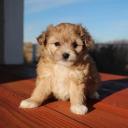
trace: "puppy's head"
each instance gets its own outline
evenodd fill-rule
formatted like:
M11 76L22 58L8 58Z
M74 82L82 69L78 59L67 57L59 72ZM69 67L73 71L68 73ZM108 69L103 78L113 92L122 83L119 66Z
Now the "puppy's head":
M93 48L94 44L93 45L93 41L90 35L87 30L80 25L73 24L67 23L62 23L56 26L49 26L46 31L41 34L37 39L40 45L41 44L43 48L43 49L45 52L43 53L45 58L46 57L49 58L56 63L58 63L63 64L68 66L71 65L75 64L77 62L82 60L82 59L89 49Z

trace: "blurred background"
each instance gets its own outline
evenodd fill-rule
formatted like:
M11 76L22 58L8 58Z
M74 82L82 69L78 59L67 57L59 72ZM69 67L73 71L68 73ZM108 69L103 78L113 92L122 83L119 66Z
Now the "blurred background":
M64 22L79 23L86 27L92 35L94 39L96 44L96 48L94 52L93 50L92 56L95 58L99 70L104 72L108 72L121 74L122 73L127 74L128 70L128 14L128 10L127 5L128 7L128 1L126 0L71 0L25 0L24 3L24 39L25 47L24 45L25 58L26 62L30 62L35 60L36 61L39 55L39 47L33 45L37 44L36 39L36 38L41 32L45 30L48 25L51 24L55 25L61 22ZM35 57L31 55L31 52L36 52ZM33 51L32 50L31 46L32 48L33 46Z
M43 31L45 31L46 27L50 24L56 25L61 22L69 22L74 23L81 24L88 29L94 39L96 44L96 48L90 53L96 62L99 71L114 74L128 75L128 0L0 0L0 43L0 72L3 73L6 71L12 72L15 75L22 74L22 78L27 73L28 77L33 77L36 75L35 72L36 64L40 55L40 47L36 41L36 37ZM16 72L20 70L20 74Z

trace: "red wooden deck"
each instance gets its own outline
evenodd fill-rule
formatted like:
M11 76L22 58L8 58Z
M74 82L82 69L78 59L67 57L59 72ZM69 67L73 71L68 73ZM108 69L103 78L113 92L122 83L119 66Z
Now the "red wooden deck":
M73 114L69 111L69 102L57 101L53 99L50 99L40 107L33 109L19 109L19 105L20 101L24 99L29 97L31 92L34 87L35 80L33 79L15 81L11 82L3 83L0 84L0 128L41 128L95 128L128 128L128 80L126 76L121 76L106 74L101 74L102 82L103 83L101 88L99 91L101 94L101 99L100 101L92 100L88 100L88 103L89 111L86 115L82 116L77 115Z

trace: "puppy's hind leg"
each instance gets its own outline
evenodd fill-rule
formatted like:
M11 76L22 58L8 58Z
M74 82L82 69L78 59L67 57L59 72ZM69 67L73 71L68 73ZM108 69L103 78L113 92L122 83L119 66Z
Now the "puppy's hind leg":
M51 94L51 90L50 85L47 79L44 78L40 79L38 78L36 81L36 86L30 98L23 100L21 102L19 107L22 108L34 108L40 106L45 99L47 99L47 97Z

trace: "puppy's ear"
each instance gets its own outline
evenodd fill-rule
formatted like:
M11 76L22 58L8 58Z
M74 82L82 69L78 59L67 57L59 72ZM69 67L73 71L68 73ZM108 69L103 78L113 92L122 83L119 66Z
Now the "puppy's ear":
M42 34L37 37L37 40L40 45L42 45L46 46L48 34L54 27L53 25L50 25L46 28L48 29L44 32L42 32Z
M88 32L86 28L82 27L82 25L78 25L78 27L77 25L79 33L81 37L81 38L83 41L85 45L88 49L93 49L94 47L94 41L91 36L89 32Z
M40 45L44 45L45 47L46 43L46 32L43 32L42 34L37 37L37 40Z

